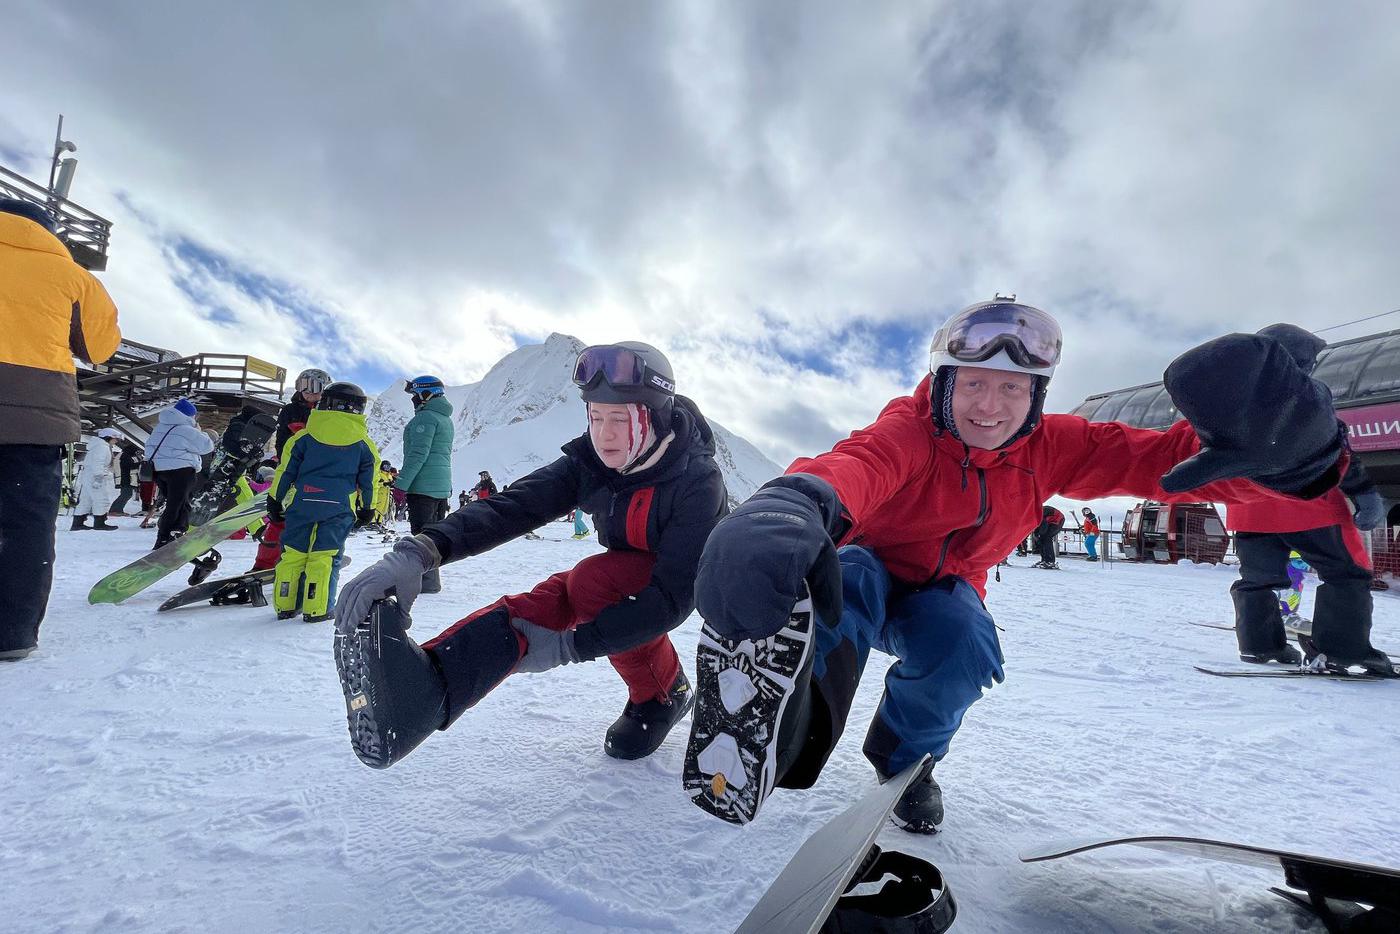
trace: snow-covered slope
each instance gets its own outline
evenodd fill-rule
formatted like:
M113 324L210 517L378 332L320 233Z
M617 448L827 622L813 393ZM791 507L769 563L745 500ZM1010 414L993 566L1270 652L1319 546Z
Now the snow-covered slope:
M571 379L573 363L583 343L572 337L555 333L542 344L522 346L499 361L479 383L448 388L447 395L453 405L456 434L454 441L453 478L458 491L475 486L479 471L488 469L499 487L558 458L560 445L584 432L586 421L584 406ZM717 458L732 500L742 501L764 482L781 473L781 468L744 440L706 417L716 434ZM402 429L413 414L410 399L400 386L391 386L372 401L368 413L369 430L384 458L397 465L402 462Z
M605 661L512 678L392 770L367 770L350 751L329 626L276 621L271 607L197 607L156 615L155 606L184 585L176 574L120 606L87 606L84 596L96 578L147 551L154 533L126 520L113 533L59 532L55 591L34 658L0 666L0 929L9 934L64 932L420 932L575 934L732 931L805 838L874 784L860 745L881 693L888 656L871 654L846 733L821 779L810 791L778 791L752 825L739 829L707 816L685 798L680 779L686 726L643 762L618 762L603 754L602 736L627 699L621 680ZM1189 624L1230 619L1233 569L1086 564L1066 557L1060 573L1005 567L987 602L1004 630L1007 681L974 706L939 771L949 817L939 836L916 839L889 825L878 843L924 857L942 869L959 903L955 934L1022 932L1204 934L1322 930L1268 890L1280 873L1128 849L1027 866L1015 854L1069 836L1139 833L1195 834L1400 866L1400 761L1395 750L1400 684L1225 680L1195 673L1191 664L1235 665L1233 635ZM519 592L598 549L555 522L540 541L519 540L443 569L444 591L415 605L413 635L422 640L504 593ZM1400 648L1400 601L1378 594L1374 641ZM698 623L693 616L672 635L692 678ZM357 569L371 564L387 547L361 534L349 542ZM249 566L253 542L224 545L224 569Z

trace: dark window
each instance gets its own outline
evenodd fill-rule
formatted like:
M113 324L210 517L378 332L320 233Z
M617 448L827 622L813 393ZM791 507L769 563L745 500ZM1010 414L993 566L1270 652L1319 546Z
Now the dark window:
M1353 398L1358 398L1400 392L1400 334L1386 340L1366 365L1356 385Z
M1315 378L1329 386L1334 396L1334 401L1342 401L1350 397L1351 388L1359 372L1369 357L1377 348L1377 342L1368 340L1332 349L1320 363L1313 374Z
M1116 421L1118 414L1132 394L1131 392L1121 392L1108 397L1100 408L1095 412L1094 421L1099 422Z
M1168 428L1179 415L1169 394L1163 387L1152 401L1141 420L1142 426L1150 428Z
M1136 427L1147 427L1142 419L1152 402L1161 391L1161 387L1155 386L1149 386L1133 392L1118 413L1115 420Z

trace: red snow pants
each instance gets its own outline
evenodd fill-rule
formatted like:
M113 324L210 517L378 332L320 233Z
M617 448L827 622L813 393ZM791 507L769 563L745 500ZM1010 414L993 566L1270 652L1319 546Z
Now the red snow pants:
M528 592L504 597L466 617L423 646L429 649L472 621L504 606L510 615L556 631L569 629L590 621L603 609L641 591L649 584L655 556L650 553L610 551L583 559L573 569L553 575ZM630 702L638 703L665 698L680 669L679 657L666 633L641 645L610 656L609 660L627 685Z
M269 519L264 530L256 555L252 570L262 570L275 568L281 556L281 548L280 539L285 526L285 521L273 521Z

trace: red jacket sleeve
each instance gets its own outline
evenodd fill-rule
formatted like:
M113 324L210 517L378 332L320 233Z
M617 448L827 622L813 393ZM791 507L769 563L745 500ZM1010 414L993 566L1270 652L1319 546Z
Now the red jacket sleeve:
M1297 500L1243 479L1225 479L1182 493L1169 493L1160 487L1160 477L1178 463L1200 451L1199 439L1187 421L1179 421L1166 431L1139 429L1115 422L1092 423L1073 415L1048 415L1043 422L1049 463L1038 462L1035 469L1049 473L1050 490L1071 499L1094 499L1121 495L1171 502L1210 502L1237 503L1273 500L1283 503Z
M820 477L832 486L851 522L843 540L848 540L877 507L897 495L903 487L922 474L931 461L931 441L928 428L915 413L912 398L902 397L890 402L872 425L854 432L830 451L812 458L800 458L787 467L786 474L802 473Z

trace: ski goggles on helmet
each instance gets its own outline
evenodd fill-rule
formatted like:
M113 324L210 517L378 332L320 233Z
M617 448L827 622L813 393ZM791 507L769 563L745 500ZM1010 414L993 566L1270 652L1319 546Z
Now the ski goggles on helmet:
M674 386L671 381L647 366L644 358L634 350L614 345L599 345L585 348L578 356L573 376L574 384L583 389L595 386L601 378L614 388L634 388L655 387L667 392L674 392Z
M974 364L987 361L1003 350L1017 366L1030 369L1053 368L1060 360L1062 337L1058 324L1046 313L1032 306L1010 301L994 301L974 305L959 313L936 333L930 349L931 361L938 356L944 356L963 363Z

